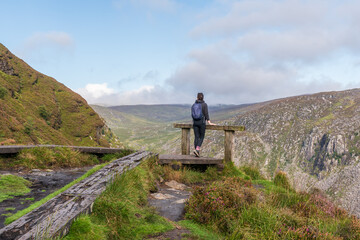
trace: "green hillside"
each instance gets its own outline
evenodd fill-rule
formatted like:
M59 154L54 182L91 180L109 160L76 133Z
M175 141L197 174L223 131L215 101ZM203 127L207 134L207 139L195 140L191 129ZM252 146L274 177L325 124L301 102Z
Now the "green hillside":
M139 149L150 150L156 152L163 153L179 151L181 130L173 128L173 122L191 122L190 111L191 105L170 105L133 105L106 107L92 105L93 109L101 116L105 119L106 123L121 141L128 147L135 149ZM215 122L227 119L235 116L242 112L247 105L218 105L214 106L209 106L210 118Z
M130 114L143 119L156 122L164 122L187 121L191 120L191 104L163 104L161 105L127 105L113 106L109 108L118 112ZM220 105L209 106L210 118L213 120L224 120L227 118L234 116L243 108L252 104L234 105L228 105L224 104Z
M110 146L110 143L115 141L104 122L82 97L54 79L38 72L10 52L7 48L0 44L0 144L52 144L75 145L98 146Z

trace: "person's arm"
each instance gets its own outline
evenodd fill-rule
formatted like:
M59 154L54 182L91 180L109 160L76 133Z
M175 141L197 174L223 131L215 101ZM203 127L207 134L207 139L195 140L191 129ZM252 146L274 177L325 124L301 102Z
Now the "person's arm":
M205 117L205 119L209 125L217 125L213 123L210 121L208 110L208 107L206 103L202 104L204 105L204 110L203 108L204 112L203 110Z

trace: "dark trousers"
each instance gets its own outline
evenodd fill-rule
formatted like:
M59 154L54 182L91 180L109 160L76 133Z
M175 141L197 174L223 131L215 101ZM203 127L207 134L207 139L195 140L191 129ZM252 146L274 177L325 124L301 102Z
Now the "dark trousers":
M195 138L194 139L194 147L196 148L197 146L201 147L202 144L205 136L205 132L206 124L201 121L201 123L198 123L194 122L193 126Z

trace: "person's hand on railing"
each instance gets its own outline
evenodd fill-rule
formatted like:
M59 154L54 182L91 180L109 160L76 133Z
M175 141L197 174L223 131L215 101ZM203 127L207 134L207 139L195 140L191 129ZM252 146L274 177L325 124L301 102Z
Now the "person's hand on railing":
M217 125L215 124L210 122L212 121L209 120L207 121L209 125Z

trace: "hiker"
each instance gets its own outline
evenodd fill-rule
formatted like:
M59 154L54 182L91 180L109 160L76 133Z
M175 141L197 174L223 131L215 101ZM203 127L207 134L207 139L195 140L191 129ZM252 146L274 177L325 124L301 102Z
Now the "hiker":
M194 139L194 152L195 156L200 157L200 149L204 139L205 135L206 122L210 125L216 125L210 122L210 121L207 104L204 101L204 97L203 93L198 93L197 95L197 99L194 104L193 104L191 109L193 121L193 126L195 138Z

